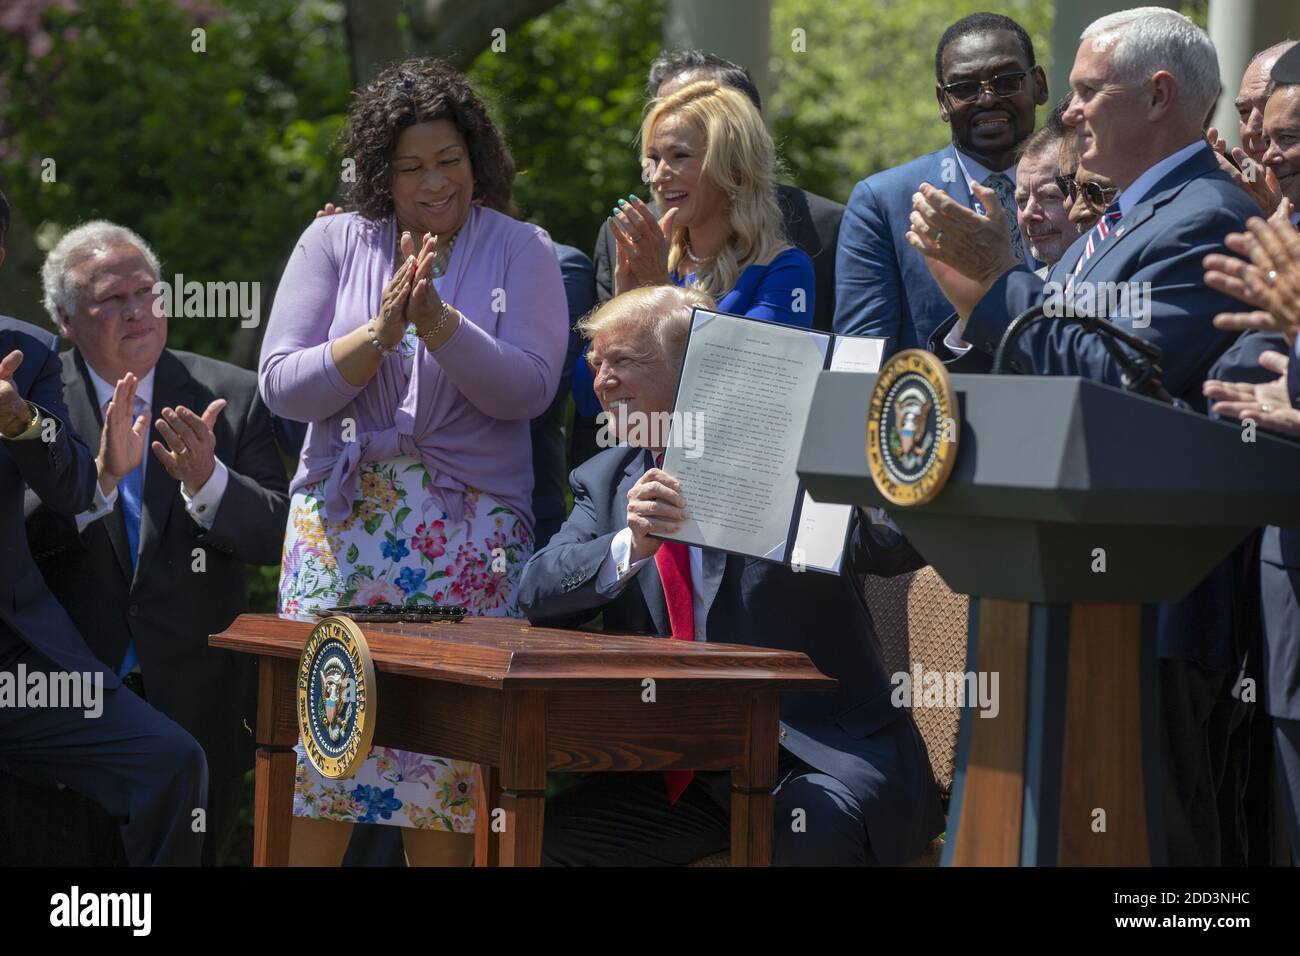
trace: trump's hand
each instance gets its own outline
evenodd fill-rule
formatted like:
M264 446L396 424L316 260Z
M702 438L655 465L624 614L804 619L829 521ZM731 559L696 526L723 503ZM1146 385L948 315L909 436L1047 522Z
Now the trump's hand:
M1300 411L1292 407L1287 387L1288 357L1277 352L1267 351L1260 355L1259 366L1281 375L1275 381L1257 384L1207 380L1203 386L1203 393L1214 401L1212 411L1223 416L1255 421L1263 428L1293 437L1300 437Z
M211 402L201 417L185 406L164 408L155 425L167 444L154 440L152 450L169 475L183 483L186 493L191 497L197 494L210 478L215 467L215 436L213 430L217 419L227 403L225 399L220 398Z
M109 494L124 476L139 466L143 458L148 427L148 414L142 413L133 420L131 415L139 379L129 371L116 385L105 414L96 464L100 488L105 495Z
M19 350L14 350L0 360L0 435L12 437L22 434L31 426L33 414L32 408L26 400L22 398L12 380L13 376L23 361L23 353Z
M689 516L678 479L659 468L651 468L628 491L627 525L634 535L630 559L633 562L655 555L661 543L660 539L649 536L653 534L669 534L677 531Z

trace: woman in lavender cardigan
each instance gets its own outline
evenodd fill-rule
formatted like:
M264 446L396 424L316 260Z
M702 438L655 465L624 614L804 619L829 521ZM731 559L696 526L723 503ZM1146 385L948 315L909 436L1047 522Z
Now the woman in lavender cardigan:
M560 270L547 233L510 217L513 162L479 98L460 74L438 61L414 60L385 70L354 100L344 149L356 172L349 199L356 212L319 218L304 231L279 284L259 363L260 388L267 405L278 415L310 424L295 478L278 595L282 614L352 603L437 603L458 605L477 615L516 615L515 590L521 569L533 550L529 420L546 409L557 387L567 344L567 308ZM466 864L472 857L474 810L473 764L376 747L354 779L327 782L299 754L291 858L297 864L338 865L355 822L401 825L411 863Z

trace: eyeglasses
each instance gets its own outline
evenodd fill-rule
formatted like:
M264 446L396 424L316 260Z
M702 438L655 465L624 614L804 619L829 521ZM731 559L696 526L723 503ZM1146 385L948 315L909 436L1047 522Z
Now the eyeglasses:
M944 85L941 88L954 102L964 104L977 101L986 87L998 97L1008 97L1020 92L1023 88L1028 71L1023 70L1000 74L989 80L966 80Z
M1117 187L1104 187L1094 181L1077 182L1073 174L1054 176L1054 181L1063 194L1073 201L1082 193L1086 202L1093 206L1103 209L1108 206L1118 192Z

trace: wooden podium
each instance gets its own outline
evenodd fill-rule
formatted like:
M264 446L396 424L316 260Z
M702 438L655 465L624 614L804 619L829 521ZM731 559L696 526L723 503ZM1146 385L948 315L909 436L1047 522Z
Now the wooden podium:
M731 857L733 865L769 865L771 859L781 691L831 691L837 682L819 673L804 654L756 647L531 627L516 619L467 618L457 625L362 624L376 672L374 744L476 762L483 770L477 817L476 866L539 865L547 772L655 771L682 769L732 772ZM210 642L212 646L259 656L255 806L254 866L284 866L288 860L298 726L296 712L298 663L315 618L246 613Z

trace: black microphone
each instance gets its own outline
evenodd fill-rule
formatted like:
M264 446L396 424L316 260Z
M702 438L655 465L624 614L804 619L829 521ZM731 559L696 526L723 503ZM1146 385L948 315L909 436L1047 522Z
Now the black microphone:
M1074 314L1074 309L1066 309L1058 316L1048 316L1045 312L1047 301L1024 310L1007 326L995 352L992 370L992 374L1004 374L1003 365L1007 355L1027 328L1036 322L1045 319L1061 320L1078 322L1084 329L1099 333L1102 345L1121 367L1121 383L1125 389L1182 408L1185 404L1174 399L1163 386L1163 373L1159 364L1162 353L1158 347L1113 324L1105 318ZM1120 347L1120 342L1139 353L1136 357Z

